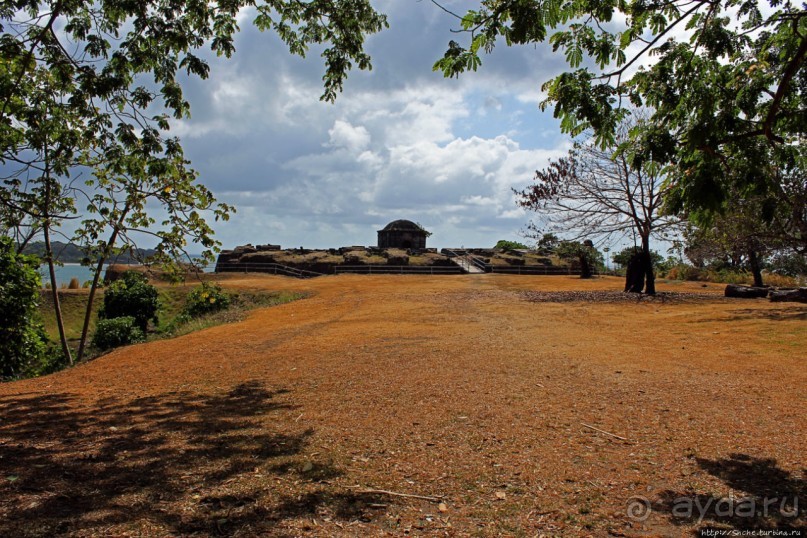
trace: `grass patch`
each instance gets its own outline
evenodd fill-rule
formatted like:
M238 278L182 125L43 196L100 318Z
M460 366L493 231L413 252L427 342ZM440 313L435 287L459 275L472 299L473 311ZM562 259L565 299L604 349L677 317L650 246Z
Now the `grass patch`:
M77 343L81 335L88 295L88 290L84 289L59 291L59 299L67 337L69 341ZM43 290L39 308L40 315L47 334L53 341L58 341L59 335L56 319L54 313L54 308L52 296L49 290ZM103 290L99 288L94 298L89 331L90 335L94 332L97 319L97 310L103 303Z
M275 306L306 298L307 294L287 291L275 292L265 292L243 291L231 295L231 305L228 309L198 318L186 319L181 315L181 305L171 319L171 321L164 325L161 331L148 339L170 338L180 336L218 325L241 321L246 318L249 312L254 309Z
M148 331L147 341L176 337L221 324L243 321L251 310L283 304L307 297L304 293L286 291L272 292L256 290L243 290L236 292L225 290L231 297L231 306L226 310L202 317L189 319L182 315L188 295L195 286L189 285L158 285L160 307L158 312L159 324ZM66 333L70 347L75 354L79 344L88 296L88 289L70 290L60 290L59 295L61 309ZM47 334L53 342L58 342L59 336L52 298L48 290L43 290L39 310ZM89 338L94 334L98 318L97 311L103 303L104 289L98 289L94 298L89 329ZM86 358L91 359L100 353L91 347Z

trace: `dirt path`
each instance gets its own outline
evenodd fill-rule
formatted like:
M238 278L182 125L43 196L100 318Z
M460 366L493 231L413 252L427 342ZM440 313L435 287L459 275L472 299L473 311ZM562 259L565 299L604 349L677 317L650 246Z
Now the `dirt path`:
M661 291L676 292L669 300L614 301L620 280L489 275L447 277L345 275L303 281L274 277L227 280L228 288L296 289L311 292L309 299L255 312L247 320L178 338L119 350L80 367L44 378L0 386L0 536L188 536L411 535L682 536L705 524L733 528L790 528L805 523L805 413L807 307L754 300L723 300L718 286L660 284ZM716 511L712 503L727 497L781 500L758 519ZM443 503L362 491L368 488L439 497ZM627 509L633 501L650 506L648 517L631 517ZM712 508L685 518L686 498Z

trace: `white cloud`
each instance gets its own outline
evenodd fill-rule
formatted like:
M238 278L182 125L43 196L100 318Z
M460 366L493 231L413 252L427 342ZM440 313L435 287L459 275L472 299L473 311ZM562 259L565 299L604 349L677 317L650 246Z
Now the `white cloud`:
M512 188L522 188L549 159L564 154L568 145L550 114L537 112L538 86L563 61L536 50L498 48L492 57L485 58L482 69L455 80L431 72L431 65L445 49L453 22L431 4L383 1L380 7L390 14L391 29L367 41L376 66L371 73L353 72L335 105L320 102L322 65L313 49L306 61L289 56L277 38L256 32L245 20L236 44L238 51L231 61L211 58L211 80L187 82L186 89L192 104L193 118L173 124L203 181L221 199L240 208L229 222L214 225L226 249L246 242L319 247L375 243L377 230L392 219L406 218L420 222L434 233L429 243L434 246L491 245L501 238L514 238L529 218L515 206Z
M327 145L336 148L345 148L351 153L358 153L367 148L370 142L370 133L362 126L355 127L346 121L336 120L332 128L328 131L330 139Z

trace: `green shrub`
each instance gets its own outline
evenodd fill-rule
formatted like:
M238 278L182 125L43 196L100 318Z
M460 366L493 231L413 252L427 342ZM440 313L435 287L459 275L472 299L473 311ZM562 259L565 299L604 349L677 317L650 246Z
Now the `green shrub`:
M753 278L750 272L738 269L723 268L719 270L709 270L707 280L711 282L742 285L749 285L753 283Z
M158 292L156 288L148 283L148 279L140 273L132 271L127 271L107 288L104 295L104 302L98 313L99 320L123 317L132 317L144 335L147 331L149 320L157 324L158 320L157 312L159 307Z
M23 372L21 377L30 378L51 374L67 368L69 364L68 358L64 354L60 346L51 341L47 341L45 354L39 360L29 363ZM43 329L42 338L47 339Z
M220 285L204 282L189 293L182 313L192 318L220 311L229 308L231 300L229 295L223 292Z
M47 341L42 325L38 318L37 304L40 297L41 280L38 271L39 260L35 257L18 254L12 240L7 237L0 237L0 379L20 377L31 367L45 361L49 352Z
M620 251L613 254L611 260L616 264L624 268L627 268L633 256L642 252L642 248L639 246L631 246L625 248ZM661 255L656 250L651 250L650 253L652 263L655 270L660 272L664 269L663 265L665 261Z
M527 250L530 248L528 246L522 243L516 241L504 240L499 240L494 247L494 249L499 249L504 251L521 250Z
M145 339L145 333L140 328L136 319L131 316L126 316L109 319L103 319L98 322L93 338L92 344L100 350L105 350L121 346L144 341Z

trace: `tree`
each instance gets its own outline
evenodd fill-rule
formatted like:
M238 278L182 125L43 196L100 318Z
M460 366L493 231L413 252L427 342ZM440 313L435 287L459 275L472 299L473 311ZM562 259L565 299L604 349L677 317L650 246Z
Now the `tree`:
M34 257L18 254L11 239L6 237L0 237L0 379L16 377L22 374L33 364L41 362L47 353L47 343L42 327L37 318L38 313L37 308L41 285L38 270L39 260Z
M635 246L627 247L616 253L612 257L613 262L623 267L627 267L635 256L641 255L641 247ZM656 268L664 262L664 258L655 250L651 250L650 255L654 268Z
M726 203L726 212L709 220L707 225L699 226L692 224L685 231L686 246L685 251L688 258L697 266L701 267L707 264L714 266L726 266L736 269L748 270L753 274L754 286L763 287L764 283L762 271L768 256L785 247L779 222L773 218L766 218L764 201L760 198L743 199L738 197Z
M375 12L367 0L312 0L306 3L287 0L245 0L200 2L101 0L95 3L79 0L22 1L0 7L0 159L4 165L0 201L3 229L19 238L19 248L39 232L46 236L46 261L55 262L49 239L66 219L81 219L81 231L72 239L84 248L96 271L87 306L78 359L83 355L92 303L103 263L120 250L134 250L137 233L155 235L158 262L183 256L188 240L202 244L207 260L218 245L205 218L226 219L232 207L217 203L188 164L178 139L168 137L170 117L183 118L191 111L177 76L182 72L206 79L210 68L198 54L204 46L227 58L233 53L238 15L243 8L254 7L256 27L276 32L293 54L304 55L311 44L327 44L322 53L325 64L323 100L334 100L353 64L369 70L370 59L363 49L364 37L387 26L385 17ZM166 217L158 224L150 214L155 202ZM63 335L63 351L70 355Z
M588 239L582 242L576 241L562 241L557 244L555 251L556 255L561 259L568 261L579 266L581 273L580 277L584 279L590 278L594 276L595 268L602 263L602 256L594 247L593 242Z
M803 277L807 276L807 256L793 252L781 251L774 254L769 263L769 270L774 273L792 277Z
M506 240L499 240L494 247L494 249L506 250L517 250L521 249L526 250L530 248L528 246L516 241Z
M667 164L674 210L719 210L734 184L745 191L756 190L777 176L770 169L785 169L792 163L798 148L804 145L807 123L804 95L807 84L807 72L803 68L807 47L807 10L802 2L675 0L660 2L641 0L577 2L554 0L482 0L477 8L456 16L467 39L463 45L453 40L433 68L451 76L479 68L481 51L490 52L500 38L509 46L547 42L565 55L569 70L542 84L547 96L541 108L552 106L563 131L576 136L591 128L598 145L603 148L613 144L630 107L644 106L653 111L647 122L632 131L632 159ZM733 180L730 185L719 180L727 175Z
M678 225L679 219L661 213L666 178L662 167L649 160L640 166L632 162L628 151L631 146L612 147L602 150L592 138L576 143L566 158L551 162L547 168L537 172L533 183L522 191L516 191L519 205L537 213L546 220L554 230L574 233L574 239L598 235L604 241L612 242L631 234L641 239L641 252L636 263L636 270L630 271L626 282L625 291L655 293L654 276L650 245L651 238L663 238ZM624 124L618 142L629 141L628 124ZM533 231L537 230L536 224L530 224Z
M759 180L754 189L742 188L744 181L738 178L746 172L738 166L732 168L729 175L720 178L729 194L718 212L695 210L687 214L691 224L687 233L687 255L697 264L709 259L713 263L721 261L734 268L746 268L753 273L755 286L763 286L762 271L766 258L776 252L794 251L798 256L807 254L807 152L804 147L788 148L784 151L776 147L768 147L755 156L767 165L766 175ZM746 157L742 155L738 162L743 162Z
M554 233L543 233L537 242L536 246L539 251L545 253L551 253L555 249L558 244L560 240Z

